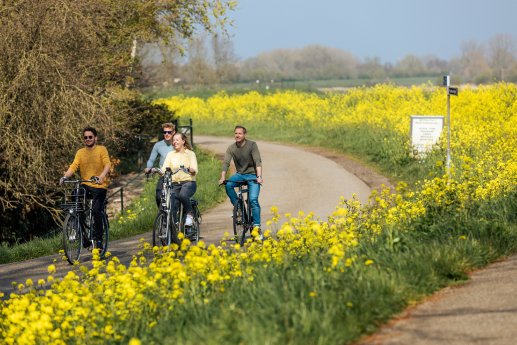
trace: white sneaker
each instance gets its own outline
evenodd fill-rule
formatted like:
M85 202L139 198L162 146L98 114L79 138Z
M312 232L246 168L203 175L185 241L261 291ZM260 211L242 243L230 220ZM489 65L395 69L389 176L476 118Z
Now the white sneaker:
M260 225L254 225L254 229L257 228L258 228L258 234L259 232L258 239L262 241L266 238L263 235Z
M193 219L192 215L187 215L185 222L185 226L192 226L193 224Z

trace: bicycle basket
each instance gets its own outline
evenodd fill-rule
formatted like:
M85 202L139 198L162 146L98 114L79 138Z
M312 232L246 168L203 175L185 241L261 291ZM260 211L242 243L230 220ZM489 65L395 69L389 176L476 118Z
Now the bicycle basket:
M86 190L82 189L78 194L75 194L73 190L65 192L64 201L60 204L60 208L65 211L73 210L77 212L81 212L85 210L86 200Z

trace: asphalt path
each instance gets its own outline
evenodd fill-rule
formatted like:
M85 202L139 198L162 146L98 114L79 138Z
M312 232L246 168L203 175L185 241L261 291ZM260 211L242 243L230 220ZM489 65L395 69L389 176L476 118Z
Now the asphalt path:
M334 160L305 148L257 141L263 162L263 176L264 180L259 199L262 210L262 220L263 228L267 228L266 221L272 217L271 207L276 205L282 215L289 212L295 217L299 211L314 212L315 217L324 219L333 212L342 197L351 198L354 193L363 202L367 200L371 190L367 183L345 169ZM45 279L48 275L47 269L50 264L56 265L56 277L64 276L72 267L58 255L51 255L21 262L0 265L0 291L8 293L13 291L12 282L23 283L30 277L34 282L41 278ZM232 206L228 200L202 214L201 235L204 242L218 244L226 232L232 234ZM141 248L140 238L151 242L151 232L144 234L111 242L109 251L127 265ZM221 156L232 142L234 138L195 136L195 143ZM79 262L88 266L92 256L84 250ZM213 177L215 184L219 179L219 175ZM273 232L276 228L270 227ZM285 220L281 219L279 225Z
M412 308L408 309L392 320L377 333L360 341L357 345L469 345L475 344L484 345L513 345L517 343L517 255L506 260L492 264L486 268L473 273L470 280L463 285L444 289L430 297L424 302Z

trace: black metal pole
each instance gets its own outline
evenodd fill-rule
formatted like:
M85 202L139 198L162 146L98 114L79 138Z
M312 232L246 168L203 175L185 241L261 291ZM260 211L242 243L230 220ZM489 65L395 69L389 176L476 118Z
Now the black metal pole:
M121 207L121 214L123 214L124 210L123 192L123 187L121 187L120 190Z
M189 119L190 127L190 139L192 147L194 147L193 134L193 123L192 118Z

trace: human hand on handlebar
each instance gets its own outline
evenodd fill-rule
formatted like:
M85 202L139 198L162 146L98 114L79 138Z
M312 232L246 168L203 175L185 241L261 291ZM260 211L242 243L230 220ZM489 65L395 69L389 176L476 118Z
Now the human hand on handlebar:
M179 171L180 170L188 174L192 174L190 170L190 168L185 168L185 166L184 165L180 165Z
M163 175L164 173L161 169L157 168L153 168L155 167L149 169L149 173L153 174L156 173L160 175Z
M97 184L102 184L104 180L105 179L99 176L93 176L89 179L93 181L91 182Z

